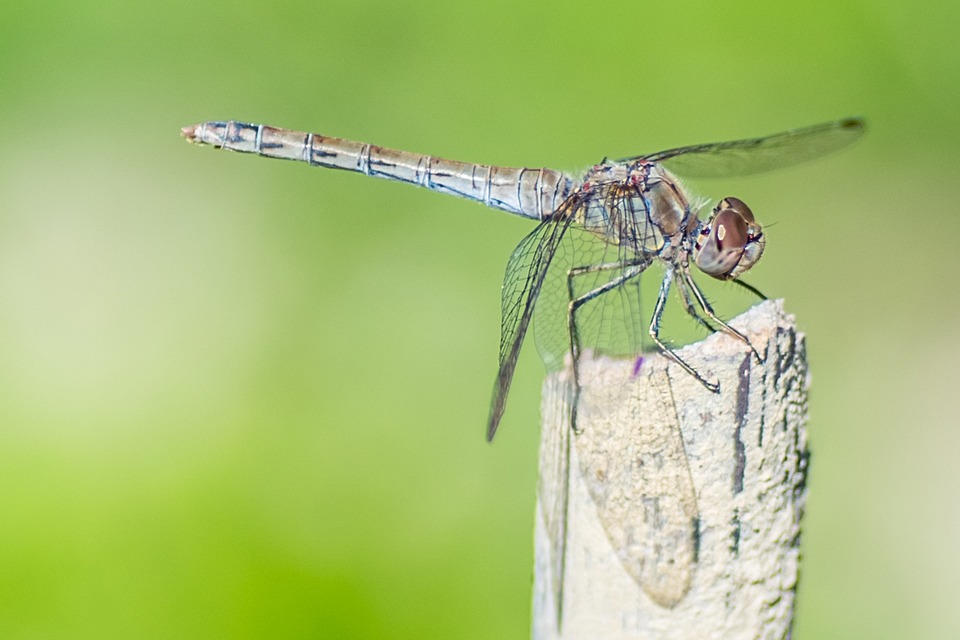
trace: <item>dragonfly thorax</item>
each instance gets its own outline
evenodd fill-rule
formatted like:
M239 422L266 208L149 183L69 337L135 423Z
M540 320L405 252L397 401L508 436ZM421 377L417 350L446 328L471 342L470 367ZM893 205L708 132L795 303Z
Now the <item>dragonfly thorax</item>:
M620 246L640 255L660 255L665 248L682 246L682 237L697 221L678 179L658 165L651 163L638 163L631 166L623 164L607 164L597 165L587 173L580 187L570 198L575 204L572 213L576 222L589 232L599 237L607 244Z

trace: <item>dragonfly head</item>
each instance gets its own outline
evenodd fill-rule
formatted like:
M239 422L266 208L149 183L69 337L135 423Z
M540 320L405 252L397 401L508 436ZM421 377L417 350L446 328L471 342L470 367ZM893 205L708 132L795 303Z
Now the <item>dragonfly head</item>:
M694 246L693 257L698 268L709 275L722 280L736 278L755 264L763 253L765 242L761 227L756 221L750 208L742 201L734 197L726 197L719 202L702 228Z

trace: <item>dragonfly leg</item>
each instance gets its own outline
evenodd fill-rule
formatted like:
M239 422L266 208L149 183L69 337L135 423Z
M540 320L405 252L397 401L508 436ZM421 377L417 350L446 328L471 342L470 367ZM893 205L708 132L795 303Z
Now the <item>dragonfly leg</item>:
M682 276L682 280L678 280L678 285L683 289L689 288L693 293L698 303L708 317L720 326L723 331L746 344L750 349L754 355L758 363L762 364L765 361L746 336L741 333L720 319L714 312L702 292L696 284L689 272L684 272Z
M719 392L719 383L712 383L703 378L700 374L681 358L660 339L659 334L660 323L675 271L671 268L667 270L662 281L655 308L649 328L649 333L664 355L674 361L710 391L715 393Z
M567 318L574 383L573 396L571 400L570 423L574 433L579 433L576 423L576 416L580 390L579 373L579 360L581 352L580 337L576 322L576 311L584 304L618 287L625 282L641 274L652 262L648 259L638 259L633 261L604 263L571 268L567 274L567 285L569 301ZM620 274L603 284L579 296L574 293L574 279L587 274L614 270L623 270Z
M681 294L681 300L684 308L689 315L699 324L711 333L716 333L716 328L709 323L697 312L690 295L689 289L681 282L679 286Z

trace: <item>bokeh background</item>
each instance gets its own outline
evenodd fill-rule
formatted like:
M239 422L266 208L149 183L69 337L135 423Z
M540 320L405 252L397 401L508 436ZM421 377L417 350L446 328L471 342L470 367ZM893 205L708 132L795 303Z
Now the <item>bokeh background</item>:
M810 431L814 453L795 638L960 638L960 480L957 382L960 166L960 3L879 1L590 3L576 2L266 2L250 0L145 3L93 0L85 2L6 3L0 12L0 610L3 638L524 638L529 632L540 366L532 344L526 349L501 431L492 447L483 438L499 337L499 290L506 258L531 224L481 206L393 183L187 146L178 128L207 118L259 121L476 162L582 169L596 161L685 144L760 135L850 115L866 116L871 130L857 146L815 163L754 178L692 184L704 196L742 196L768 225L768 251L750 281L771 296L783 297L808 336L813 378Z

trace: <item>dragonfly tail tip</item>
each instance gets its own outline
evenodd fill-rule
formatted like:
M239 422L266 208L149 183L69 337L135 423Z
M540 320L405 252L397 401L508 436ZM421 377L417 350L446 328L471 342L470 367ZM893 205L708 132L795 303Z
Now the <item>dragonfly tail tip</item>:
M197 125L189 125L181 128L181 136L187 139L187 141L192 143L196 141L196 135Z

